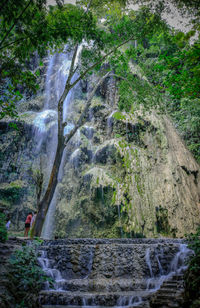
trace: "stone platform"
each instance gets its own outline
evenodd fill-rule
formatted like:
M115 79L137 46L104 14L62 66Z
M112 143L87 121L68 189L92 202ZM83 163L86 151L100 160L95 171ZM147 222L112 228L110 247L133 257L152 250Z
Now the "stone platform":
M183 303L183 275L185 268L184 261L190 253L183 241L179 239L67 239L65 240L45 241L40 249L40 256L39 261L45 272L55 280L54 287L47 286L40 294L40 302L44 308L75 307L87 307L91 308L98 307L137 307L154 308L177 307L181 308Z

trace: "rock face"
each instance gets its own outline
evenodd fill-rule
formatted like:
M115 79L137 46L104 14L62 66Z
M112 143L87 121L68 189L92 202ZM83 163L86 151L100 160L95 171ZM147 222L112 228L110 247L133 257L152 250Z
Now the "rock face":
M67 145L60 168L57 190L54 200L56 205L55 222L55 235L59 237L157 237L161 236L180 237L189 232L195 230L200 221L200 183L199 166L187 149L167 116L158 114L154 111L146 113L141 110L127 113L118 111L116 105L117 97L115 81L111 79L105 81L98 90L93 100L85 125L81 127L71 142ZM26 213L36 208L36 188L34 175L38 168L44 174L43 193L47 184L56 148L56 123L57 119L56 106L51 87L46 87L51 90L46 99L43 94L27 102L21 102L18 108L21 114L18 132L10 127L6 121L0 123L0 207L7 208L11 215L11 227L16 230L23 230ZM73 94L74 101L67 110L67 117L68 125L65 129L66 135L73 126L84 107L85 97L91 86L89 82L82 83L75 90ZM44 109L48 97L50 101L48 109Z
M144 236L174 236L179 237L195 229L199 221L199 167L166 116L157 115L153 112L145 115L139 112L134 114L114 111L112 107L102 105L103 101L97 97L93 102L88 121L79 131L67 148L61 171L62 176L58 185L56 219L56 229L55 234L60 237L99 237ZM43 163L43 171L45 175L45 186L48 180L49 168L48 154L50 142L55 150L52 128L55 120L52 115L45 123L47 129L40 137L40 153L37 152L37 144L33 131L38 115L28 114L28 118L24 117L26 121L20 125L20 134L1 122L1 166L0 203L9 207L16 206L13 210L13 224L17 230L21 228L27 212L35 207L35 188L33 178L33 170L38 167L41 155ZM80 106L85 102L77 99L74 106ZM15 192L10 194L10 189Z
M158 115L154 112L146 114L138 113L132 114L122 113L118 111L114 112L110 109L94 102L91 112L94 116L80 129L79 146L73 153L64 166L64 173L62 181L59 185L59 191L57 199L56 226L56 232L57 236L78 237L90 237L151 236L155 237L160 235L167 236L179 237L195 229L199 221L199 178L199 167L177 133L167 116Z
M181 241L173 240L153 240L147 239L133 240L127 239L119 240L74 239L76 240L61 240L45 242L41 248L41 256L38 260L46 273L53 278L55 282L53 287L47 287L40 293L40 301L42 305L50 307L65 306L78 306L129 307L153 307L151 308L177 307L181 308L183 303L183 282L184 260L190 252Z
M11 127L5 122L0 122L0 201L0 209L11 214L11 229L16 230L23 230L26 216L30 210L35 210L36 206L36 187L34 177L35 172L40 169L40 161L42 161L44 176L44 185L46 185L49 173L49 162L47 157L48 145L53 142L52 133L52 126L49 127L48 132L40 133L40 138L35 134L36 128L33 123L33 119L37 118L37 113L33 114L28 113L24 115L24 121L18 122L18 130L16 130ZM39 143L40 145L42 155L41 156L37 149Z

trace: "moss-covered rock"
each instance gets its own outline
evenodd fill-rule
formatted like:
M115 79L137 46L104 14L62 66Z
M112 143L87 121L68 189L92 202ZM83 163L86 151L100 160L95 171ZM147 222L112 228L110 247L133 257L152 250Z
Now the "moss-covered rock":
M0 195L2 199L2 203L4 200L4 204L18 203L25 192L26 188L26 184L25 182L20 180L18 180L8 183L1 183L0 186Z
M57 226L55 234L69 237L78 236L84 237L137 236L149 236L154 237L165 236L169 237L182 236L189 230L193 230L198 225L198 188L197 181L199 167L184 146L168 118L164 116L162 117L154 112L145 115L140 112L133 114L128 114L114 111L110 116L110 110L96 104L94 114L94 122L91 118L86 124L88 127L92 126L95 132L91 138L81 137L82 144L77 153L92 151L92 159L81 160L81 168L77 169L68 162L65 166L65 171L60 192L56 215Z
M141 110L133 113L120 112L113 106L104 103L101 95L94 98L84 126L80 128L67 146L61 166L57 191L57 203L55 219L55 234L60 237L131 237L138 236L155 237L166 236L170 237L183 236L187 232L194 231L199 222L199 197L200 169L167 117L159 115L154 111L144 114ZM0 123L0 183L0 205L7 207L12 206L12 215L16 229L22 229L27 211L36 207L36 194L32 170L39 167L41 160L44 176L44 190L47 185L51 167L49 159L52 161L55 148L54 130L56 119L56 111L45 114L43 123L45 127L44 133L37 135L41 138L35 138L37 120L43 118L44 113L27 110L23 110L19 131L12 130L4 123ZM79 117L85 105L85 95L75 98L74 107L69 107L68 120L73 124ZM42 141L38 152L38 141ZM49 149L53 152L49 155Z

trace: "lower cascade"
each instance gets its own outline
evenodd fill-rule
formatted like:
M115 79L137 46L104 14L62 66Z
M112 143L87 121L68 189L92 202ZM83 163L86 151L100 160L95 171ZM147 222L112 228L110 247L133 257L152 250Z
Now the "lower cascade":
M183 241L179 239L67 239L63 240L45 241L40 248L40 253L39 262L45 273L53 279L53 286L47 282L40 294L40 302L44 308L63 307L150 307L148 308L182 307L184 286L183 285L183 276L186 268L185 261L191 252Z

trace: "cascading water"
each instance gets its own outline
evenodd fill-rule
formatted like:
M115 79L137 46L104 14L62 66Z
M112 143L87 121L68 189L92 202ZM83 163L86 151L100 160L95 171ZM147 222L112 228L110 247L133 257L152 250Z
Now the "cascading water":
M55 269L51 269L51 265L49 260L46 255L48 254L44 251L41 251L41 254L39 258L38 259L40 265L47 276L51 277L54 282L55 280L53 287L55 290L59 290L58 284L63 281L62 277L61 276L60 271L59 271ZM50 285L48 281L45 282L45 287L46 289L50 289Z
M45 106L46 112L50 108L55 108L53 104L58 103L59 99L63 92L69 71L70 66L71 62L69 58L69 53L57 53L50 57L47 72L46 78L45 89L46 98L45 102ZM54 219L56 207L57 199L57 187L49 207L43 228L42 233L42 237L46 239L51 239L54 230L53 225L54 227ZM55 152L57 144L57 126L55 126L55 130L53 136L54 141L53 146L49 151L53 157L53 158L50 162L50 171L52 166L54 157L55 157ZM72 97L72 90L64 101L64 110L63 115L65 121L67 113L68 106ZM58 178L61 182L62 177L58 174ZM61 167L63 165L61 162L59 173L61 173Z
M38 155L40 153L43 145L45 142L48 163L47 161L46 165L47 165L45 177L48 179L50 174L55 156L56 149L57 145L57 104L63 92L68 75L71 63L70 55L65 49L62 53L56 53L48 56L48 63L45 84L45 91L44 89L45 99L44 107L43 111L37 114L34 120L34 125L35 147L35 151ZM56 189L48 210L42 232L42 237L49 240L52 236L54 229L54 219L57 201L57 189ZM66 121L68 110L70 103L73 99L73 89L71 89L66 98L64 102L63 109L63 121ZM66 154L66 149L65 149L59 171L58 178L58 182L62 180L65 158ZM69 123L64 129L64 134L68 134L73 127L73 123ZM75 74L72 81L78 76Z
M185 263L186 258L191 252L183 242L178 240L124 239L115 239L111 240L107 239L70 239L44 243L42 255L39 261L45 272L55 280L54 288L51 290L47 284L46 289L41 296L41 302L49 307L75 306L104 307L150 307L149 302L153 296L159 292L165 283L164 290L166 293L166 287L171 284L172 286L171 292L178 294L180 282L176 286L176 279L183 277L183 273L186 268ZM168 295L173 302L173 296ZM168 307L174 307L171 302ZM181 305L175 307L182 307Z
M54 279L55 283L52 289L47 283L46 288L42 296L43 303L49 307L58 307L58 305L73 306L101 306L105 307L109 306L114 307L150 307L141 305L148 301L149 297L160 289L165 281L173 278L173 276L181 274L185 267L184 261L189 252L186 245L180 242L173 243L152 241L123 240L119 239L117 240L83 240L67 241L44 242L47 246L42 248L41 255L38 260L45 273ZM44 110L36 116L34 122L36 129L38 142L37 145L37 151L39 151L48 133L51 132L47 152L52 154L48 157L49 171L50 172L54 157L57 141L57 114L55 105L63 91L70 65L69 55L66 53L49 56L45 87L46 97ZM58 190L56 189L48 211L42 233L42 237L46 239L52 238ZM79 155L80 131L78 131L76 136L74 153L69 157L77 170L79 163ZM67 153L67 149L64 150L58 176L58 182L62 181L65 162ZM69 104L73 97L73 91L71 91L65 101L64 106L64 121L66 118ZM88 135L89 143L92 138L94 127L85 126L81 129ZM103 210L105 202L104 189L101 184L99 192ZM65 127L64 133L67 134L73 127L73 122ZM112 124L112 113L108 120L108 135ZM88 149L93 153L93 146L92 141ZM119 221L121 220L120 213L120 202L118 208ZM90 157L95 164L95 155ZM165 246L169 244L169 253ZM128 125L127 128L127 139L128 137ZM118 184L118 192L120 192L119 186ZM116 199L120 199L118 195Z

